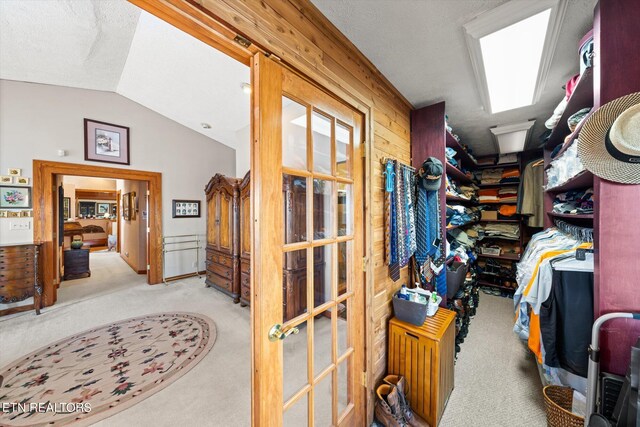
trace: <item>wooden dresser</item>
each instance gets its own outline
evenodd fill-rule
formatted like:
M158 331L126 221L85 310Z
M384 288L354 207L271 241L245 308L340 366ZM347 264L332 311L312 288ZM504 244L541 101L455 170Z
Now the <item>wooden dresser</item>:
M408 395L411 408L428 422L430 426L437 427L454 386L455 330L455 312L439 308L435 316L427 318L422 326L417 326L403 322L394 317L390 320L388 338L389 345L388 360L388 374L402 375L407 379Z
M207 227L206 266L206 278L205 282L209 287L213 287L230 296L236 303L240 301L239 220L239 183L237 179L227 177L217 173L209 182L205 188L207 203Z
M289 252L284 260L283 269L283 302L284 322L303 313L306 309L307 287L306 275L307 271L306 250ZM304 184L304 178L286 175L283 181L284 205L284 232L285 242L291 243L306 240L306 198L307 190ZM251 301L251 285L250 258L251 251L250 176L248 172L239 184L239 221L240 292L240 301L242 305L249 305ZM320 250L314 250L314 283L322 283L324 278L325 266L324 252ZM318 214L314 214L314 221L317 227L321 228L324 219L322 210L324 205L323 194L314 194L314 205ZM318 304L326 300L326 295L316 295L314 299Z
M0 316L35 308L37 314L40 314L42 291L41 273L42 263L39 259L41 251L41 243L26 243L22 244L0 244L0 304L7 304L21 301L34 297L34 304L4 310L0 310Z
M66 280L76 279L85 276L90 277L91 275L89 259L90 257L90 248L81 248L79 249L72 249L64 250L64 274L63 279Z
M250 304L251 296L250 276L251 234L250 190L250 172L247 173L239 185L239 228L240 240L239 244L240 250L240 301L243 306Z

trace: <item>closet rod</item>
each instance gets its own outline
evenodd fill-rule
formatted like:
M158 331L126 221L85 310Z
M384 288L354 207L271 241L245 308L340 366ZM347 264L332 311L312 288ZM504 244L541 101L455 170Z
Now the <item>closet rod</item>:
M593 228L587 228L574 225L561 220L556 219L554 222L556 227L563 233L581 242L589 243L593 243Z

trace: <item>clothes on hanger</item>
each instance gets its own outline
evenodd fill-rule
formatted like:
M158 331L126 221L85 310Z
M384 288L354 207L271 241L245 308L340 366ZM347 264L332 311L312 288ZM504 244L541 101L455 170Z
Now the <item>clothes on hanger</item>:
M525 167L520 185L518 203L518 211L521 215L528 216L527 223L530 227L543 227L544 223L543 185L544 175L544 169L542 165L536 165L540 160L534 160Z

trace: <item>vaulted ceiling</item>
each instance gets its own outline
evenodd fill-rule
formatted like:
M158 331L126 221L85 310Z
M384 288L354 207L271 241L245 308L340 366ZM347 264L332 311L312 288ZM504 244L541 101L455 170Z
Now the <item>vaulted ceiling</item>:
M250 97L242 92L242 83L251 81L249 68L138 8L125 0L59 0L43 1L1 0L0 5L0 78L5 79L115 92L217 141L234 148L239 144L248 144L238 131L250 124ZM204 129L201 123L208 123L212 128Z
M374 64L416 108L444 101L451 126L464 142L471 146L477 155L496 153L489 127L536 119L529 147L535 146L537 137L545 130L544 123L564 95L563 86L570 77L579 72L578 43L591 27L596 0L569 0L546 85L539 102L531 106L492 115L483 110L464 36L463 25L479 15L507 1L500 0L311 0ZM536 0L511 0L525 2Z

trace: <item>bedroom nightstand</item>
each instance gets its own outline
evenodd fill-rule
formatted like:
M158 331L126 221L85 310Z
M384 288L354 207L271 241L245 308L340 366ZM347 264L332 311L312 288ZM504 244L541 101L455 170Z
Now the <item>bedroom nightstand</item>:
M92 275L89 266L89 259L90 249L80 248L82 249L72 249L64 250L64 280L69 280L79 278L86 274L88 278Z

